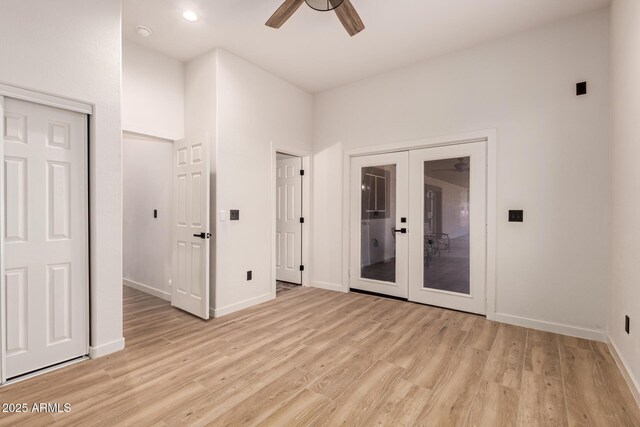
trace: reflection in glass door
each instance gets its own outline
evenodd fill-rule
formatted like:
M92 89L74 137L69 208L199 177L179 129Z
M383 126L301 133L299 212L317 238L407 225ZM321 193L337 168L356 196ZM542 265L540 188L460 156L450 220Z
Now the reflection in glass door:
M470 157L466 157L423 161L425 197L424 195L425 217L423 233L424 255L424 270L423 287L465 294L470 294L470 276L469 219Z
M413 301L482 314L486 312L485 291L486 200L486 181L485 142L471 143L410 151L410 213L413 225L410 236L409 299Z
M350 288L402 297L407 297L408 256L408 152L395 153L352 158L351 195L351 243Z

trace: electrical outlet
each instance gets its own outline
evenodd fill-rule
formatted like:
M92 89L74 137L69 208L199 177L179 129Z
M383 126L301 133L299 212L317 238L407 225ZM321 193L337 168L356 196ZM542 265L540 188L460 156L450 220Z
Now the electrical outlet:
M251 281L252 279L252 271L247 271L246 275L247 277L247 281Z
M625 331L628 335L630 332L630 317L627 315L625 315Z

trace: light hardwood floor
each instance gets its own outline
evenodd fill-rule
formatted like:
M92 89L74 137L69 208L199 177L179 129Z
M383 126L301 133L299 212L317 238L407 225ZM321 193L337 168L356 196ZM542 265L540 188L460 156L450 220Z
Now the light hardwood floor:
M174 309L164 301L125 287L124 321L127 350L106 357L84 362L0 389L0 403L71 402L71 413L39 414L0 414L1 425L177 425L317 425L534 426L640 426L640 412L605 344L495 323L478 316L359 294L345 294L309 288L296 288L269 302L207 323Z

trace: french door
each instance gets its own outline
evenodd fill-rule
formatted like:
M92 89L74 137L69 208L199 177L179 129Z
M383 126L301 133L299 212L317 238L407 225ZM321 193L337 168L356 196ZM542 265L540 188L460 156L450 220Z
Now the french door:
M486 159L484 142L478 142L410 151L410 215L414 224L409 237L409 300L417 302L481 314L485 314L486 222Z
M411 301L482 314L486 312L485 289L486 249L486 158L484 142L435 147L388 154L352 158L351 243L350 288L406 298Z
M408 231L410 227L408 220L409 203L408 199L409 159L409 152L392 153L353 158L351 172L351 245L350 288L406 298L408 294Z

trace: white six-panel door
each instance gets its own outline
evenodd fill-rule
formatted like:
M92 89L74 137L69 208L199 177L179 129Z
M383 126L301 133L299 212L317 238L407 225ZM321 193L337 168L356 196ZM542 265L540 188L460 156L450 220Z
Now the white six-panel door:
M302 178L300 174L302 167L302 159L297 157L278 159L276 163L276 280L301 284L301 275L302 227L300 222L302 207Z
M208 140L204 138L200 140L183 140L174 142L173 155L174 168L173 177L173 251L172 286L171 305L205 319L209 319L209 286L210 214L210 161Z
M6 379L85 355L88 351L88 340L87 181L87 115L5 97L4 102L4 225L4 246L5 328Z

